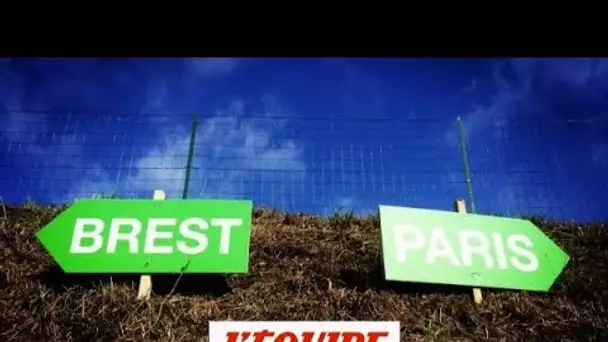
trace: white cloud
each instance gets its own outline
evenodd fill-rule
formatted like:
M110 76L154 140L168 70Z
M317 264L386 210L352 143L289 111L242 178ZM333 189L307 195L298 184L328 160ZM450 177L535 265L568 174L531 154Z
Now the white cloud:
M511 66L518 75L520 79L524 79L528 83L535 82L539 85L560 85L565 86L571 90L575 90L587 87L598 80L605 78L608 74L608 59L599 58L518 58L512 60Z
M477 80L475 79L473 79L469 85L464 88L463 88L461 92L466 94L469 93L474 93L477 89Z
M201 76L206 77L214 77L220 75L226 74L231 72L238 66L242 59L236 58L192 58L191 61L193 67Z
M45 193L45 188L53 184L61 189L57 196L63 200L78 197L89 197L96 193L110 194L117 192L127 195L141 196L159 188L164 188L170 197L181 197L187 156L190 127L171 115L170 91L164 78L154 77L145 83L144 104L138 112L163 116L144 126L157 132L158 141L147 149L141 144L128 151L131 147L120 142L111 150L108 145L100 152L90 145L92 139L108 139L117 137L91 134L92 130L103 129L99 124L101 116L82 116L77 120L79 126L75 132L66 132L58 121L58 114L63 122L67 113L19 112L33 108L46 109L52 89L47 89L34 98L28 97L28 76L11 67L9 59L0 61L0 102L9 110L1 117L4 123L0 132L2 147L12 151L4 160L19 168L19 176L26 176L45 181L31 190L26 183L19 191ZM252 177L262 174L266 189L276 197L284 193L286 186L281 181L286 172L295 172L302 176L307 169L303 159L303 146L298 142L284 138L285 119L272 120L268 117L288 117L274 97L267 96L262 99L261 112L247 111L248 102L237 98L211 117L201 118L198 131L190 194L194 196L232 194L244 193L254 181ZM188 79L217 77L231 73L243 62L239 58L201 58L181 61L192 76ZM79 80L67 78L57 80L67 87L78 88ZM121 154L137 156L131 163L117 159ZM134 130L126 132L132 137L141 138L142 134L155 134ZM98 157L99 162L93 162L92 153L101 153ZM143 115L143 122L152 119ZM116 74L124 79L130 75ZM122 167L117 172L119 161ZM109 120L117 120L109 115Z
M494 84L485 86L496 87L497 91L488 105L477 105L474 109L462 116L466 136L474 137L478 134L497 134L500 129L505 130L511 118L521 115L526 116L543 114L542 104L534 104L536 92L543 89L560 85L572 92L584 92L588 94L600 94L605 95L608 83L608 59L582 58L516 58L507 63L499 63L494 70ZM446 134L447 140L453 144L457 143L457 134L451 126Z
M608 144L606 143L593 143L592 146L592 161L597 164L606 167L608 167Z
M162 125L169 127L168 131L159 130L158 135L161 140L133 164L134 170L131 174L115 174L114 170L108 170L108 166L114 168L118 165L108 165L108 161L117 162L116 156L106 150L99 163L90 163L93 148L89 144L91 139L101 138L89 132L97 130L100 116L80 117L78 121L79 126L76 133L66 132L57 121L63 121L68 113L55 112L51 115L43 112L33 113L29 109L48 109L53 102L53 95L57 91L69 92L82 88L82 79L68 75L55 80L62 85L42 89L33 97L28 88L32 81L24 71L11 65L11 59L0 59L0 104L6 111L2 116L3 125L0 131L0 143L12 154L1 157L19 169L20 175L27 175L46 180L45 184L53 183L52 179L67 179L76 170L84 171L84 179L73 179L72 185L61 189L61 197L88 196L93 192L111 193L124 187L134 191L146 190L150 187L165 187L176 193L181 191L185 171L175 169L185 165L190 127L181 127L171 115L168 104L170 92L164 77L156 77L149 80L143 79L145 91L143 95L146 104L140 108L140 112L164 116L164 120L156 119L159 125L148 125L153 129ZM227 141L216 139L220 133L228 140L252 140L264 135L272 137L282 126L261 127L241 122L239 118L245 111L245 100L235 100L230 105L227 113L218 113L218 117L203 120L200 124L198 143L218 151L215 160L199 160L201 165L193 165L201 170L210 167L216 167L229 151L221 148ZM276 139L260 143L256 151L242 147L233 152L240 162L240 168L303 168L301 161L301 148L291 141L283 141L278 145ZM238 58L203 58L178 61L189 70L189 79L215 77L230 73L242 62ZM212 138L200 132L217 124L221 117L232 119L235 123L225 128L216 127L217 134ZM135 68L129 71L113 70L123 81L139 73ZM60 61L56 67L68 67L70 61ZM118 154L126 147L117 144L116 150ZM53 165L63 165L64 169L52 169ZM101 84L97 92L101 94L105 91ZM143 133L133 130L133 137ZM45 164L52 167L45 170ZM288 163L283 166L281 159ZM70 97L62 93L60 97ZM67 170L64 165L72 165ZM35 170L27 166L36 166ZM82 171L77 178L82 178ZM106 139L113 138L109 134Z
M280 129L270 128L262 123L269 120L258 117L250 119L237 116L242 113L242 106L237 101L230 104L227 111L219 111L217 115L200 121L198 127L190 186L189 197L247 197L248 190L254 182L253 172L264 173L264 181L271 186L270 190L276 198L285 195L285 184L281 184L281 172L306 173L306 165L303 160L303 149L295 141L281 139ZM134 172L121 178L120 183L111 180L107 172L89 173L88 178L73 185L69 197L90 196L91 189L102 189L106 194L116 192L127 195L147 192L151 194L155 189L164 189L169 198L181 197L183 188L190 133L188 128L182 126L169 128L172 134L157 133L159 137L165 136L158 144L147 151L145 155L134 163Z
M140 110L144 113L164 114L168 112L165 107L168 89L164 81L158 80L146 88L146 105Z
M338 196L334 202L335 206L333 207L343 210L348 210L353 209L357 205L358 201L355 197L351 196L340 196L339 198Z
M563 99L552 97L558 90L561 97L568 96L593 100L593 96L605 96L608 85L608 60L583 58L577 59L551 59L519 58L498 66L495 70L493 83L484 86L498 89L490 102L484 106L479 105L463 116L463 123L469 147L469 156L474 172L474 192L494 206L494 210L511 215L521 214L521 210L534 210L556 208L561 204L556 196L555 184L547 184L547 180L538 180L531 175L517 171L523 168L533 168L538 172L552 172L557 165L550 164L555 160L552 155L553 151L550 146L532 155L521 154L526 149L535 149L532 143L519 142L524 133L528 139L541 139L540 135L535 137L533 133L548 130L550 125L541 125L541 121L527 123L517 118L522 117L547 117L554 103ZM590 148L590 155L593 162L601 164L605 157L605 148L597 144ZM447 142L457 146L457 131L451 126L446 134ZM484 164L480 166L481 161L492 156L495 165ZM568 117L573 117L579 114L572 112ZM485 207L482 202L477 207Z
M101 164L98 163L94 163L90 166L90 170L86 170L83 177L80 181L77 180L67 191L61 194L57 200L61 201L65 200L70 202L76 198L88 198L94 195L108 195L113 194L116 190L116 183L111 180L107 172L105 172ZM52 181L51 177L48 178Z

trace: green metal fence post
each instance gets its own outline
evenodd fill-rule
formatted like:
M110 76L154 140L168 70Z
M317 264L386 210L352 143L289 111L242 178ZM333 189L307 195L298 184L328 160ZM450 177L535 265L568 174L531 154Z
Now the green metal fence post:
M470 171L468 156L466 141L464 131L462 120L459 115L457 118L459 137L463 167L464 167L465 181L467 188L468 201L470 204L472 213L476 213L476 207L473 195L472 181Z
M183 194L182 198L187 200L188 193L190 176L191 172L193 158L194 150L194 145L196 134L198 119L197 115L194 115L192 123L191 134L190 136L189 149L185 177L183 190Z

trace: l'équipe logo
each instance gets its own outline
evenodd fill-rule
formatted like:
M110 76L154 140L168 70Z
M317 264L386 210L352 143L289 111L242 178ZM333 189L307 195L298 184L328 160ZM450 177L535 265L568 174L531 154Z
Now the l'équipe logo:
M396 321L268 321L210 321L209 326L209 342L216 342L336 342L398 342L400 338L400 323Z

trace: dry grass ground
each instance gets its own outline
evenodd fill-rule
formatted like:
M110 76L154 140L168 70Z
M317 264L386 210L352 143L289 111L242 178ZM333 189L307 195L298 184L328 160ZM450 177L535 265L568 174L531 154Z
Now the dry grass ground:
M207 334L207 320L398 320L402 323L402 341L608 341L608 232L605 225L583 225L536 222L571 255L572 260L549 294L533 293L484 291L484 301L479 307L472 303L470 288L453 288L425 285L388 283L382 280L379 223L376 217L362 218L343 216L324 219L306 215L283 214L265 210L255 210L249 275L209 276L183 276L175 287L176 276L153 277L155 296L147 303L135 301L137 276L69 276L62 273L35 238L35 232L57 214L58 210L28 207L0 209L0 341L200 341Z

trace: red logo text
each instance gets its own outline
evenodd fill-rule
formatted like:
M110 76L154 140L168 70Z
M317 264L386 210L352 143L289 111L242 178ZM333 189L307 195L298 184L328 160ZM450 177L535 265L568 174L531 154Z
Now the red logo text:
M375 331L364 333L352 331L330 332L315 332L309 331L296 333L288 331L278 332L265 329L260 331L230 331L226 333L226 342L382 342L384 338L389 337L389 332L385 331Z

